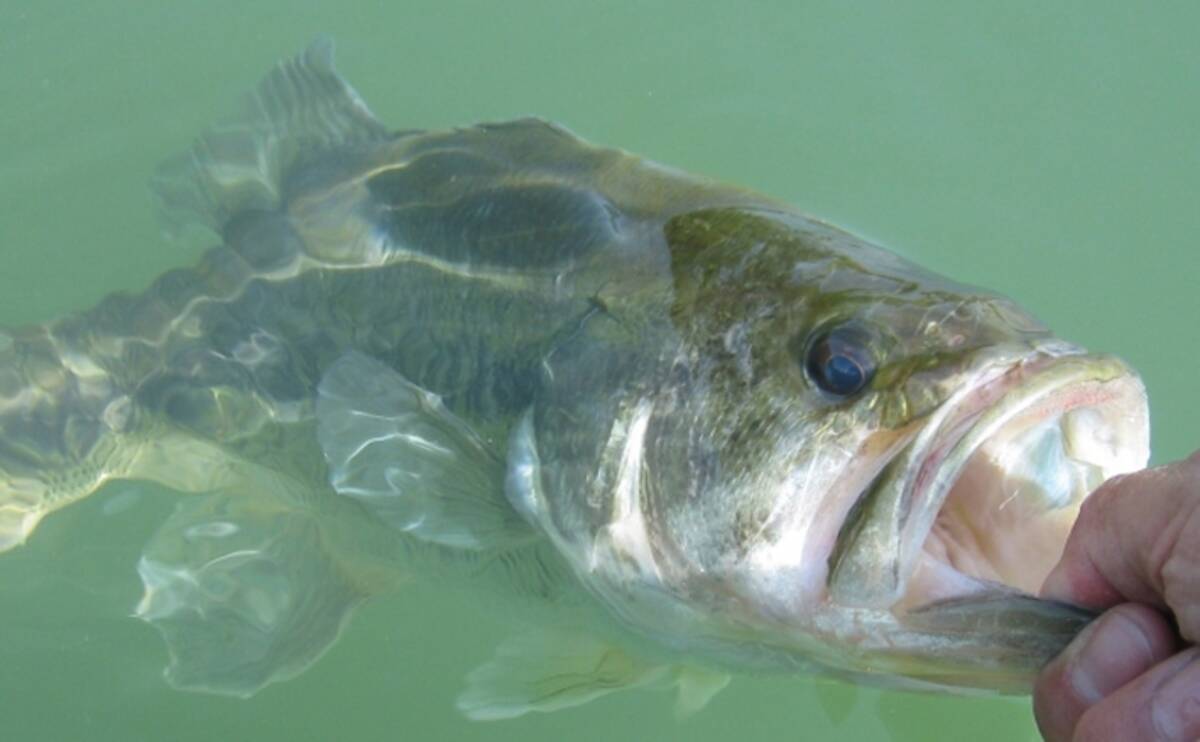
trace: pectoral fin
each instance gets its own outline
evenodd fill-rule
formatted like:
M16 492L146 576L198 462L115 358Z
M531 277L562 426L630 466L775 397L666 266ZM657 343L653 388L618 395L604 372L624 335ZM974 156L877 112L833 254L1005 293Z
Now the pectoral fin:
M534 531L516 512L504 497L505 464L494 448L445 407L437 396L415 385L385 365L358 353L349 353L334 363L321 381L317 405L318 437L330 470L330 481L336 492L359 501L388 524L421 539L453 547L479 549L510 546L534 539Z
M176 688L247 697L268 684L295 676L315 661L335 641L355 606L367 597L368 591L345 572L324 541L320 526L309 514L262 491L230 491L183 501L146 548L138 566L145 591L135 615L151 624L165 637L170 658L165 677Z
M468 674L466 690L458 698L458 709L473 720L496 720L516 717L531 712L549 712L577 706L618 691L636 688L677 688L676 712L682 716L699 710L728 683L728 676L701 669L645 662L621 649L589 635L563 631L550 631L514 637L501 645L492 659Z

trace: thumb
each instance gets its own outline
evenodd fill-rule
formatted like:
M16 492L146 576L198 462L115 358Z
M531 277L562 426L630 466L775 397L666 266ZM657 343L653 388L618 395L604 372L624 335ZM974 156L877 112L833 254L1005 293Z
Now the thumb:
M1157 742L1192 742L1200 737L1200 705L1196 701L1197 690L1200 686L1200 649L1191 648L1161 663L1084 712L1074 730L1072 740L1153 740Z
M1163 616L1153 609L1135 604L1125 604L1109 610L1081 632L1066 650L1047 665L1038 676L1033 693L1033 706L1039 729L1049 742L1072 739L1081 718L1094 706L1156 665L1170 658L1176 648L1174 630Z

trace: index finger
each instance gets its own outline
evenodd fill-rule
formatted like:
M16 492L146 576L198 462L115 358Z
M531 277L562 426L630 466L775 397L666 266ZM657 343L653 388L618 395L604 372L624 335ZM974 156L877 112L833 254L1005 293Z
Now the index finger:
M1179 622L1182 635L1192 641L1200 634L1200 451L1183 461L1114 478L1104 484L1086 500L1066 544L1062 558L1043 584L1042 595L1098 609L1130 601L1171 608Z

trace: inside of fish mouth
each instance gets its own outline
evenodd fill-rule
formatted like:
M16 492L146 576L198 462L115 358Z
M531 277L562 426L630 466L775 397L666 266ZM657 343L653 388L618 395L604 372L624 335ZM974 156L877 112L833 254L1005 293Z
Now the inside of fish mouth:
M1129 408L1137 403L1124 388L1105 396L1096 394L1099 383L1073 385L1047 402L1010 419L969 454L935 518L914 564L898 566L909 571L905 592L892 609L898 613L950 599L994 595L1000 589L1035 595L1060 556L1083 500L1107 478L1143 465L1144 456L1136 415Z

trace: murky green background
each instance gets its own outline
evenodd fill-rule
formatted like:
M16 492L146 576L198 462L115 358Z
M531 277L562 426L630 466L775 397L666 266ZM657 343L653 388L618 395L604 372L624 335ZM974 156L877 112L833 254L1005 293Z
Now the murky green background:
M1065 337L1124 356L1144 373L1152 398L1155 461L1176 459L1200 444L1198 365L1200 189L1200 5L1194 3L1060 2L951 3L825 2L263 2L218 0L159 2L0 1L0 323L31 322L90 305L111 291L140 289L164 269L189 264L203 245L171 244L160 237L144 184L156 161L180 149L270 65L324 31L338 40L340 66L384 120L398 128L444 126L534 113L559 120L589 138L765 191L869 236L953 277L998 289L1025 303ZM342 640L311 672L245 702L171 692L159 679L165 653L155 632L127 616L140 593L132 565L152 526L170 512L172 495L140 485L120 485L46 522L28 547L0 558L0 737L6 740L697 740L1035 740L1026 700L975 700L882 693L797 678L739 679L699 716L676 723L665 694L624 693L579 709L496 724L465 723L451 708L462 677L508 630L490 620L487 606L418 586L363 609Z

